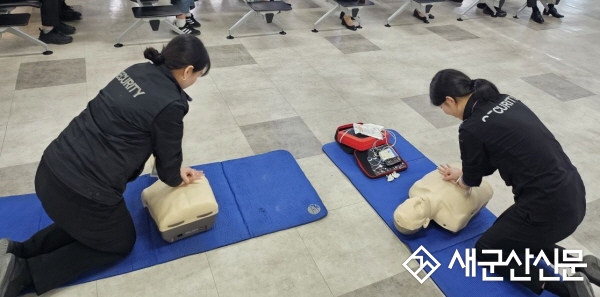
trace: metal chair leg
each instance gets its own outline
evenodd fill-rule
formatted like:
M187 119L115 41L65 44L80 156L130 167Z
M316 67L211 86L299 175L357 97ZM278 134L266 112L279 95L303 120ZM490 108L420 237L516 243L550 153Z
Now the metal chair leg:
M229 36L227 36L227 39L234 39L234 38L231 34L231 32L246 21L251 15L255 13L255 11L253 10L251 10L233 25L229 30Z
M340 6L341 5L337 4L333 7L325 14L314 24L314 29L311 31L317 33L318 31L316 28L319 23L321 22L332 13L340 7Z
M179 34L180 35L185 34L184 32L180 30L180 29L167 19L162 19L161 21L168 27L172 30Z
M42 53L45 55L50 55L54 52L52 52L47 44L32 36L25 33L18 28L12 27L8 27L5 31L15 35L33 43L34 44L44 47L45 51Z
M462 13L457 20L459 21L463 21L463 16L469 11L477 5L480 1L476 1L473 3L464 11ZM493 5L492 6L493 8Z
M526 3L524 4L518 9L513 17L514 18L518 19L518 14L523 10L526 8L527 4Z
M273 22L274 22L280 27L281 31L279 33L280 35L284 35L288 34L284 31L283 25L275 18L273 18Z
M137 21L135 22L126 30L116 38L116 42L114 46L117 47L122 47L121 40L126 36L135 30L147 21L143 19L137 19Z
M391 27L391 25L389 23L400 14L410 5L411 5L412 0L408 0L397 10L387 19L386 27Z

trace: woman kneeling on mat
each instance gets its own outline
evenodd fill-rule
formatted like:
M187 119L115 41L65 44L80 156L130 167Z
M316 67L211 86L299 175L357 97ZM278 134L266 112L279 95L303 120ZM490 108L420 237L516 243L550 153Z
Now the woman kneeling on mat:
M174 38L160 53L154 48L144 50L144 57L153 62L136 64L126 69L110 82L44 151L35 178L36 193L45 211L54 223L36 233L25 242L17 242L6 239L0 239L0 297L15 297L24 289L33 289L40 295L68 282L85 272L120 260L132 251L136 238L134 225L123 198L126 184L141 175L147 160L153 153L160 180L172 187L190 183L202 177L204 173L188 168L181 168L182 156L183 119L188 110L189 98L184 89L194 84L198 77L206 75L210 68L210 60L206 49L199 39L190 35L181 35Z
M484 79L471 80L468 76L457 70L448 69L437 72L430 85L430 98L433 105L440 106L445 113L462 120L459 130L459 142L463 169L443 165L438 168L444 179L466 189L479 186L483 176L492 175L497 169L507 185L512 186L515 203L499 216L495 222L480 238L475 245L478 261L489 262L498 262L498 254L481 252L485 250L501 250L504 262L513 251L521 256L529 249L530 255L536 256L542 252L552 264L565 263L564 248L555 244L571 235L583 220L586 212L586 191L579 173L553 135L530 109L520 101L509 95L500 94L495 85ZM518 281L538 295L547 290L559 296L594 296L589 282L600 285L598 258L589 255L582 258L588 268L578 268L573 277L580 277L584 281L541 281L539 269L532 268L526 275L527 264L519 265L514 259L506 266L495 266L495 271L506 280L511 280L511 269L516 277L530 277L532 281ZM559 259L555 259L555 249L558 249Z

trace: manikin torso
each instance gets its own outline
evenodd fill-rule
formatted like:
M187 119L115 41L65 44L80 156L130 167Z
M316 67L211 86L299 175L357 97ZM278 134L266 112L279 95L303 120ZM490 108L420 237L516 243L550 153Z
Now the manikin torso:
M479 187L473 187L470 194L465 190L455 185L454 183L442 180L442 175L436 170L424 176L411 187L409 191L409 198L399 206L394 213L395 224L397 229L402 233L407 234L411 234L418 231L422 228L427 228L428 224L432 220L442 227L452 232L457 232L463 229L467 225L471 218L477 214L487 203L493 197L493 188L484 180ZM456 163L451 166L460 168Z

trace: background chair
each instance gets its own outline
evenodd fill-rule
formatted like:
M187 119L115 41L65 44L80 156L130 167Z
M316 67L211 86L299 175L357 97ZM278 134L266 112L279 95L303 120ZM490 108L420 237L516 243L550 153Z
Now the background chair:
M333 2L334 6L319 19L315 23L312 32L318 33L317 25L321 22L327 17L334 12L339 9L347 15L351 15L354 19L358 20L358 25L355 27L359 29L362 28L360 24L360 18L358 15L359 9L366 6L371 6L375 4L372 1L364 0L348 1L338 0L327 0L327 2Z
M389 23L406 9L410 5L412 10L414 6L425 15L426 19L429 20L429 14L435 2L445 2L445 0L407 0L403 5L390 16L387 20L386 27L392 27Z
M496 2L493 0L477 0L479 1L474 1L467 7L463 10L462 8L462 13L459 13L459 17L456 19L459 21L463 21L463 18L465 14L478 4L480 3L484 3L489 7L493 14L494 15L498 14L494 4ZM501 0L499 1L503 1L505 0Z
M234 39L231 33L235 29L248 20L251 15L256 14L257 16L262 15L266 19L267 23L272 23L273 21L279 26L281 30L278 34L284 35L286 34L281 23L274 18L275 14L281 13L281 11L288 11L292 10L291 4L285 3L287 2L277 0L277 1L272 0L268 1L252 1L244 0L244 2L252 9L247 13L239 20L229 29L229 34L226 39Z
M526 2L518 9L513 17L514 18L518 19L518 14L527 7L527 3ZM546 0L539 0L539 2L541 2L545 9L548 10L548 1Z
M30 13L24 13L10 14L11 11L18 7L30 7L41 8L41 2L34 0L14 0L8 1L4 0L0 0L0 40L3 33L8 32L31 42L37 45L44 47L45 51L42 53L45 55L50 55L53 53L47 44L32 36L24 32L17 27L21 26L27 26L31 15Z
M145 23L149 23L153 31L158 31L161 22L174 31L179 34L184 34L181 30L165 17L167 17L180 15L184 13L180 9L173 5L156 5L159 0L130 0L140 5L137 7L132 7L133 14L137 21L133 23L130 27L117 37L115 47L122 47L121 40L126 36Z

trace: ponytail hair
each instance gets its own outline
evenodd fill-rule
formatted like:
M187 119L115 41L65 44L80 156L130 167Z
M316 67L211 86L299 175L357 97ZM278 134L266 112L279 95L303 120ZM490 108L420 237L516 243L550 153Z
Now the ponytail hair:
M201 75L204 76L209 72L211 64L208 53L203 43L197 37L187 34L183 34L175 37L164 47L160 53L155 49L149 46L144 52L144 57L156 65L160 65L164 64L167 68L171 70L184 68L190 65L194 67L194 72L205 70L205 72Z
M158 52L159 51L151 47L148 47L144 52L144 57L149 60L154 64L156 65L160 65L164 63L166 61L165 60L162 54Z
M496 102L501 100L500 94L496 86L488 80L480 79L471 80L467 75L460 71L452 69L445 69L438 72L433 78L430 84L430 98L432 105L439 106L445 102L447 96L455 99L460 97L464 97L472 94L472 98L477 101L477 100Z

